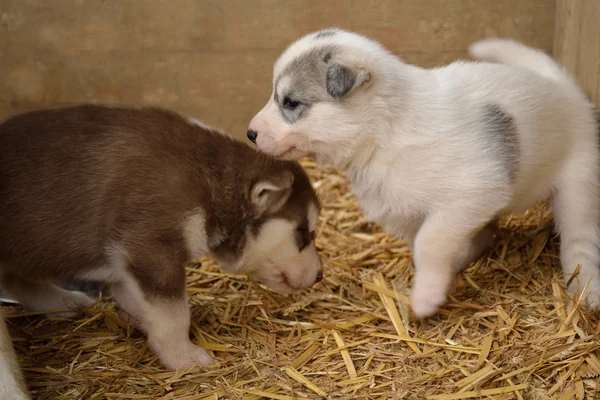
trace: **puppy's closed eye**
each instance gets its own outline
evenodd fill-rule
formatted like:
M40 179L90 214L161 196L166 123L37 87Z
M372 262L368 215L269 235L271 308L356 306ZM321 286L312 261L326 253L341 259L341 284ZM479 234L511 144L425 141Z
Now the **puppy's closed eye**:
M305 248L314 240L315 236L315 232L310 232L307 225L301 225L296 228L296 240L299 252Z

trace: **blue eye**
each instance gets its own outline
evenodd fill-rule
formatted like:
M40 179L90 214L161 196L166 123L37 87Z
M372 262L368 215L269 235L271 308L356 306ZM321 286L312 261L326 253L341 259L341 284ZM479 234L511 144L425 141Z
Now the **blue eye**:
M297 101L295 101L286 96L284 99L283 103L284 107L288 109L293 110L298 107L298 105L301 103Z

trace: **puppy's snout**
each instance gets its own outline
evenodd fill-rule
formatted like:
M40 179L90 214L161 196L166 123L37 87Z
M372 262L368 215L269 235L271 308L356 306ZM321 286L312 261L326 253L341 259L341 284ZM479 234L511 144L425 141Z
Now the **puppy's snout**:
M315 281L315 283L321 282L323 279L323 272L321 271L320 270L317 274Z
M254 143L256 143L256 141L258 134L255 130L251 129L250 128L247 132L247 135L248 139Z

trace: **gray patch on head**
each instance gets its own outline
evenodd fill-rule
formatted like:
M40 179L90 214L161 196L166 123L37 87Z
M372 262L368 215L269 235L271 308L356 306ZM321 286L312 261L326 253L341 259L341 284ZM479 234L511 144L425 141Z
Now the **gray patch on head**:
M329 45L312 49L302 54L288 64L276 81L274 87L274 99L278 104L283 117L288 123L294 123L308 114L312 105L318 102L325 101L331 99L326 89L326 78L328 67L328 61L330 60L332 53L338 50L337 46ZM289 110L282 105L286 96L294 101L298 101L300 104L295 110ZM278 92L280 80L284 77L289 77L289 84L281 94Z
M516 179L518 171L520 159L520 150L518 133L516 124L513 117L502 109L499 105L494 104L490 104L483 107L482 118L487 145L493 153L496 158L500 161L505 168L509 178L512 182Z
M326 87L329 94L336 98L341 98L349 92L355 84L357 76L355 72L345 67L338 64L329 65L326 76Z
M317 40L334 36L338 31L337 29L333 28L327 28L317 32L314 37L315 40Z

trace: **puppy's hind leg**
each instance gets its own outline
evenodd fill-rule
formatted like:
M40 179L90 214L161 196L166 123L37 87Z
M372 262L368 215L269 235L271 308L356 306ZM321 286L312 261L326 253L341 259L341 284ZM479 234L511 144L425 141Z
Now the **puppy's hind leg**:
M47 282L32 281L20 276L11 273L7 273L0 276L0 284L10 296L22 304L23 308L29 311L38 312L47 312L47 317L72 317L77 315L77 312L68 310L74 310L88 307L94 304L95 300L89 297L82 292L65 290L51 283Z
M593 309L600 307L600 175L599 160L600 156L594 145L577 153L567 162L558 181L552 197L552 205L554 218L560 237L560 256L565 282L570 281L579 264L580 268L578 276L574 278L569 287L569 291L576 296L580 295L586 284L588 285L586 303Z

